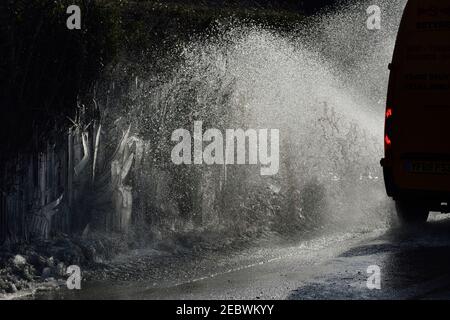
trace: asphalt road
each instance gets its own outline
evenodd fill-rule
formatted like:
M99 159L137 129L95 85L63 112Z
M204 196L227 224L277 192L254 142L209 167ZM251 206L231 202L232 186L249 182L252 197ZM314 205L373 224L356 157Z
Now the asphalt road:
M150 276L139 280L117 281L112 280L84 283L81 291L60 290L52 293L44 293L36 295L35 299L234 299L445 299L450 298L450 217L440 216L432 217L430 222L422 228L409 229L395 228L355 234L347 233L324 237L292 246L281 248L261 249L244 252L237 256L198 260L194 260L189 263L167 264L163 269L163 273L150 278L155 266L143 270L152 256L140 258L139 269L133 263L134 273L146 273ZM380 289L368 289L367 284L368 277L367 268L374 265L380 268ZM127 265L123 260L115 263L122 265L122 270L127 270Z

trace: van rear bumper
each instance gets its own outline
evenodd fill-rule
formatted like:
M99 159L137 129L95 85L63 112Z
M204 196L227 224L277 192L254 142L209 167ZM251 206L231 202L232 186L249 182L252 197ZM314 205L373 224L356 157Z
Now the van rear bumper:
M426 202L430 210L435 210L437 211L442 210L442 203L445 202L450 204L450 192L446 191L435 191L415 189L410 189L400 188L395 184L394 180L393 171L385 159L381 159L380 163L383 169L383 173L384 179L387 195L395 200L402 199L413 199L416 201Z

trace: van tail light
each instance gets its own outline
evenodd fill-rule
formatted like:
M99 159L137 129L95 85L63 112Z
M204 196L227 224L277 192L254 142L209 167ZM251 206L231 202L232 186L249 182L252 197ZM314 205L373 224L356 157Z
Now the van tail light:
M390 146L392 143L388 135L385 135L385 144L386 146Z
M391 108L387 108L386 113L386 119L391 117L392 115L392 109Z
M385 118L385 139L384 137L385 150L387 150L392 144L392 139L391 141L392 135L392 120L393 112L392 108L388 108L386 109Z

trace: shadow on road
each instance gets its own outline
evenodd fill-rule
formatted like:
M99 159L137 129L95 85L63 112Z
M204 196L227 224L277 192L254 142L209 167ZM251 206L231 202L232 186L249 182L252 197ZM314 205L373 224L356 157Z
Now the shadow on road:
M332 261L325 267L325 274L318 277L311 282L289 294L288 299L427 299L431 298L450 299L450 217L443 219L432 219L426 226L404 229L397 227L390 230L382 236L348 250ZM378 265L381 269L381 290L367 290L367 267L371 265Z

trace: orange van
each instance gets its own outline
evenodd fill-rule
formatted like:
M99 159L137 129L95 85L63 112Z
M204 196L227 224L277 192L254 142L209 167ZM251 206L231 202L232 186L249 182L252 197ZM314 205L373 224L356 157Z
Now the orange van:
M385 157L381 161L387 193L395 200L398 216L403 223L418 223L426 221L430 211L450 212L448 205L450 201L450 1L434 0L409 0L405 9L398 33L392 62L389 66L390 72L385 119Z

